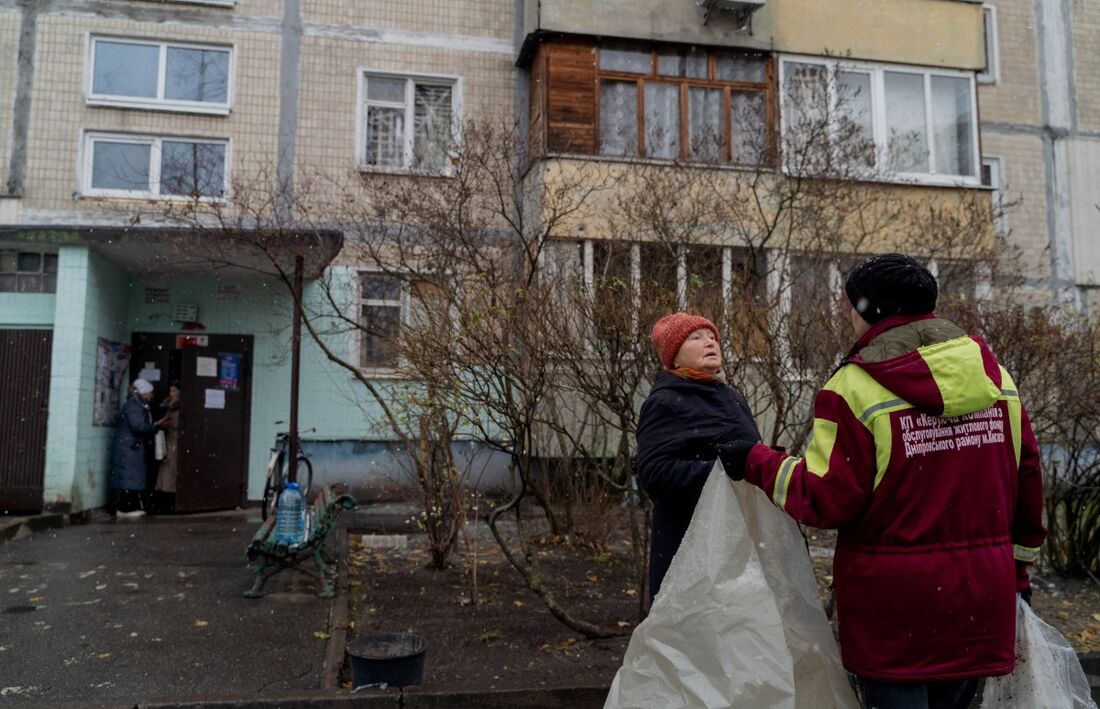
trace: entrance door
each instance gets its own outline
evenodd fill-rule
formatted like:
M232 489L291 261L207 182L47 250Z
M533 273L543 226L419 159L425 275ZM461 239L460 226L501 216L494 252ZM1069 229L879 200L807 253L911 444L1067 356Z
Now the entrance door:
M0 330L0 448L0 511L42 511L52 342L52 330Z
M244 335L169 334L134 333L132 378L150 362L163 372L160 381L154 383L156 403L166 397L170 381L178 382L181 393L175 510L181 513L231 508L243 503L246 493L250 423L251 366L253 337ZM154 411L154 417L164 412Z

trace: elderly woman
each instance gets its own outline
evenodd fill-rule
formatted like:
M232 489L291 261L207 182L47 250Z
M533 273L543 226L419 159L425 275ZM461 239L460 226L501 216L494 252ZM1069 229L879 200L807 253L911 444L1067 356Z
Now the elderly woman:
M636 476L653 503L649 586L651 603L687 529L704 484L717 458L715 444L737 440L760 441L760 436L745 398L724 381L718 331L715 325L705 317L677 312L659 320L654 326L651 337L665 369L659 373L642 408L637 429L637 449Z
M112 453L110 486L114 492L116 513L120 517L137 517L145 514L141 501L141 494L147 487L148 450L157 429L152 420L149 403L154 395L153 385L138 377L131 386L130 395L119 414Z

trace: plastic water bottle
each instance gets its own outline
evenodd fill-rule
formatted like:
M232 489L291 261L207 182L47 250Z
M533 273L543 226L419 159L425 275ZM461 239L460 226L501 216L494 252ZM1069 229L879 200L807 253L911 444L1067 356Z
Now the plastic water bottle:
M282 543L290 546L301 545L305 540L305 524L306 506L305 499L297 482L291 482L279 496L277 506L275 526L275 539L277 543Z

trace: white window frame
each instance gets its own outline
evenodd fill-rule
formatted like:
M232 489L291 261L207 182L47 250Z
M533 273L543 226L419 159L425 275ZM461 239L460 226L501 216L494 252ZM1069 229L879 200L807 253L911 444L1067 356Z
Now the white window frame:
M873 62L840 60L813 56L785 54L779 56L779 71L780 125L781 135L785 135L788 109L784 87L788 63L813 64L827 67L830 121L836 115L837 91L836 74L837 70L869 73L871 81L872 127L876 149L876 165L884 165L890 160L886 125L885 72L906 73L924 76L926 140L930 168L934 169L936 162L932 115L931 80L933 76L968 79L970 83L972 150L971 161L975 168L975 174L971 176L931 172L925 173L895 173L886 177L878 175L878 168L868 171L867 179L939 186L980 186L980 145L977 94L974 72L970 72L927 67L916 67ZM784 172L789 174L789 166L784 155L782 162Z
M228 115L231 111L235 90L236 46L232 44L206 44L105 35L88 34L87 38L85 84L85 105L217 115ZM155 47L159 48L158 60L157 97L153 98L93 93L94 86L96 45L99 41ZM226 100L222 103L174 100L164 98L168 48L229 52Z
M133 134L86 131L82 143L83 154L82 158L81 195L87 197L103 197L162 200L167 201L192 201L197 198L186 195L163 194L159 193L162 143L166 141L173 142L190 142L225 145L224 185L221 196L199 196L197 201L209 203L225 203L229 189L232 160L231 144L230 139L189 136ZM150 145L149 190L125 190L96 188L92 187L94 143L98 141L144 145Z
M357 71L357 96L355 116L355 164L359 171L404 174L422 174L450 176L454 169L449 163L441 170L429 170L412 166L415 137L414 121L415 107L414 91L416 83L443 85L449 85L452 90L452 122L451 131L455 145L459 144L462 111L463 79L460 75L445 75L415 72L398 72L359 67ZM398 167L372 165L365 161L366 135L367 82L372 77L405 80L406 84L404 103L371 101L371 105L380 105L395 108L404 108L406 126L403 155L404 166Z
M977 74L977 83L985 85L995 85L1000 82L999 37L997 15L997 8L991 4L985 2L982 6L983 20L983 35L985 47L985 53L987 65L985 70Z

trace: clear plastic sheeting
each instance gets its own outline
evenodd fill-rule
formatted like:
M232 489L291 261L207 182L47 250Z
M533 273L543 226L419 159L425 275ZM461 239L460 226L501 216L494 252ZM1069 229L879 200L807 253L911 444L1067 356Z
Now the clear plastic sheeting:
M859 706L841 664L838 648L823 610L806 545L794 521L774 506L759 489L744 483L731 484L718 461L706 483L691 522L648 616L635 630L605 704L605 709L624 708L730 707L791 709Z
M1091 697L1090 686L1075 651L1058 631L1040 619L1024 601L1017 600L1017 615L1016 668L1011 674L986 680L981 705L982 709L1053 708L1075 709L1097 707Z

